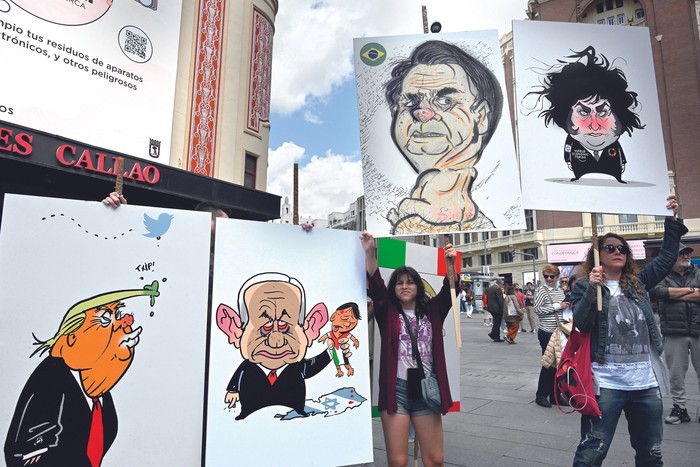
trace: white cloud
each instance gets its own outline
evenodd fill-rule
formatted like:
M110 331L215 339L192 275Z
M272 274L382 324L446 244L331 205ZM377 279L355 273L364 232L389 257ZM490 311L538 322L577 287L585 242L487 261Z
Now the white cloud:
M363 194L361 161L351 156L335 154L329 152L322 156L313 155L304 166L299 168L299 215L325 219L331 212L338 211L342 212L348 209L348 205ZM286 142L277 148L269 150L268 182L267 191L284 197L288 196L291 203L293 198L293 164L300 161L305 155L305 149L293 143Z
M352 56L352 39L356 37L422 33L422 20L421 5L427 5L429 23L440 21L445 32L498 28L501 35L510 30L510 19L524 19L528 0L494 0L477 2L434 0L286 0L281 2L275 25L272 79L272 111L282 114L289 114L318 99L326 99L334 88L352 78L353 71Z
M304 120L307 122L318 125L323 124L323 121L320 116L313 112L307 109L304 113Z

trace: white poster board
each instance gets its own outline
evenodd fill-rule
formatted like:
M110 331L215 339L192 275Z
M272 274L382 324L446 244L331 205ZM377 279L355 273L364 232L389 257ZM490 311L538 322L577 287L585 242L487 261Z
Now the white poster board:
M298 226L225 219L217 219L213 298L212 302L206 437L206 466L264 465L311 466L344 465L371 462L373 458L366 305L365 263L358 232L320 229L306 233ZM326 346L330 339L319 342L333 327L335 309L350 302L356 304L360 318L349 332L352 374L340 354L337 368ZM305 314L299 324L299 283L304 290ZM225 403L234 392L237 398L235 406ZM248 321L240 312L248 309ZM267 379L272 369L279 373Z
M89 423L91 414L87 399L76 379L87 374L62 371L70 386L61 388L56 380L35 387L33 403L47 402L43 410L35 410L36 404L19 404L21 391L51 357L51 352L30 357L37 348L34 339L44 341L55 335L66 312L90 298L117 291L142 290L157 283L159 296L132 296L123 299L124 308L114 314L104 311L88 315L84 325L66 335L62 355L63 367L69 363L65 345L81 348L80 355L88 355L82 331L89 327L84 336L114 329L109 342L119 342L119 352L134 350L133 361L116 385L102 399L106 437L115 420L109 413L112 399L118 420L116 436L103 461L102 466L199 465L201 457L202 411L205 360L210 220L209 214L129 205L115 210L99 203L13 195L5 195L0 240L0 308L4 325L0 329L0 351L7 357L0 361L2 403L0 407L0 432L4 443L9 435L23 433L34 424L48 427L40 437L18 438L16 445L31 446L50 465L78 465L83 452L69 453L70 463L52 457L57 450L73 444L85 446L87 440L74 437L76 423ZM24 415L22 430L10 430L10 423L17 406ZM62 393L65 397L54 405L47 403ZM59 419L51 418L60 408L64 411ZM132 321L130 334L126 326L124 320ZM96 368L98 363L81 363ZM104 355L111 349L107 344Z
M659 110L656 82L648 28L537 21L513 21L517 115L523 198L523 204L527 209L566 211L667 215L665 199L670 190ZM551 113L553 119L545 126L546 113ZM566 157L573 166L570 170ZM638 125L632 123L637 117Z
M354 39L355 65L366 210L367 228L378 236L464 231L524 228L524 216L521 205L518 174L504 81L504 74L497 34L494 30L441 34L363 38Z
M72 1L60 0L0 0L0 29L4 34L0 49L6 71L0 75L0 119L9 122L102 148L167 165L169 162L182 0L117 0Z

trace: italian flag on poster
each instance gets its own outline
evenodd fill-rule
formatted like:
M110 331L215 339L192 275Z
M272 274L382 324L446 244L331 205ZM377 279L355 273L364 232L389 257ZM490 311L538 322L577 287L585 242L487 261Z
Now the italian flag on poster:
M440 290L447 268L444 256L444 249L416 244L391 238L378 238L378 263L382 277L387 284L392 272L397 268L404 265L410 266L417 270L426 284L426 294L433 296ZM459 412L461 399L459 379L460 355L457 343L453 317L449 313L443 325L443 334L446 362L450 389L453 401L450 412ZM380 346L380 334L375 322L374 327L374 362L372 370L372 412L374 417L378 417L378 389ZM456 269L461 263L461 256L459 252L455 261Z

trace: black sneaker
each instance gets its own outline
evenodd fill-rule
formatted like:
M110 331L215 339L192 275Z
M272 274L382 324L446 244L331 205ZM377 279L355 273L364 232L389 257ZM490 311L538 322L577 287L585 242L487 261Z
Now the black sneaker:
M536 404L543 407L550 408L552 407L552 405L547 398L536 398L535 403L536 401Z
M665 423L675 425L679 424L683 422L690 422L691 420L688 413L686 408L682 408L678 405L674 404L669 416L665 417Z

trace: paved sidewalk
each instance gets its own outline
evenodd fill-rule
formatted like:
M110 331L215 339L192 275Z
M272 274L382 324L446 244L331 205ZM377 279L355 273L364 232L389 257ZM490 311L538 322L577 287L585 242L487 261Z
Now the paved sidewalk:
M557 408L543 408L533 403L539 370L540 347L535 333L519 333L515 345L492 342L487 336L489 329L482 326L483 314L474 314L471 319L461 314L463 346L461 350L461 412L448 414L443 420L445 435L445 466L502 467L506 466L529 467L552 465L557 466L571 466L579 435L579 414L561 414ZM693 422L676 425L664 425L663 459L666 467L700 465L700 426L698 422L700 399L695 372L691 366L687 375L688 410ZM620 419L615 437L604 466L634 466L634 452L630 446L625 416ZM373 421L375 463L369 465L386 466L386 455L380 420ZM672 404L670 398L664 398L664 415L668 415ZM409 465L413 466L413 443L408 447L411 454Z

